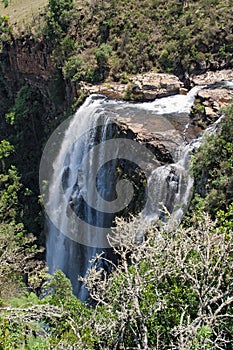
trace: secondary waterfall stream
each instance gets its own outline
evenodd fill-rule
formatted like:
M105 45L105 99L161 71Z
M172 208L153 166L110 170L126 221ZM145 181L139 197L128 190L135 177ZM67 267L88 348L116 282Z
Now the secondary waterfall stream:
M74 116L60 126L54 133L46 146L44 160L45 165L42 170L42 178L48 217L47 228L47 263L51 274L59 268L69 277L72 283L74 292L80 300L85 300L88 294L84 286L78 280L78 276L84 276L90 266L90 260L95 254L103 251L107 257L112 258L107 236L111 231L116 216L122 215L127 216L130 212L138 213L140 220L153 221L159 219L166 221L163 210L164 206L170 214L170 220L178 224L188 205L193 182L189 169L189 159L190 145L184 142L184 137L188 120L188 115L198 88L194 88L186 95L177 95L170 97L162 98L150 103L130 103L112 100L100 95L93 95L86 99L85 103L80 107ZM147 128L147 132L153 129L156 135L166 144L169 151L169 157L168 161L158 158L152 147L147 147L146 142L140 142L125 132L118 124L128 122L137 127ZM125 175L128 170L131 174L131 179Z

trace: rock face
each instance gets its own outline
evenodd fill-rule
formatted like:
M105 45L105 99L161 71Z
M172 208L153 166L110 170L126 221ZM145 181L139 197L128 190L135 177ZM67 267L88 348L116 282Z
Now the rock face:
M110 117L116 125L120 132L119 134L127 138L137 141L145 146L155 155L159 165L170 163L172 163L176 160L178 147L184 142L184 131L189 119L188 113L179 114L159 114L155 111L151 110L147 110L142 107L142 104L138 105L134 105L126 103L119 103L117 106L117 116L114 115Z
M204 129L217 119L220 116L222 108L226 107L229 103L233 102L233 70L227 70L213 71L209 71L204 74L199 75L195 76L191 76L191 85L207 86L198 92L191 113L191 122L193 125L201 130Z
M4 104L8 107L14 103L15 96L22 86L26 84L30 86L34 90L40 92L41 96L42 96L41 103L45 108L49 118L53 119L57 112L57 111L62 113L71 103L72 98L69 86L64 82L60 72L56 69L51 56L51 48L48 47L44 41L37 41L31 37L25 35L25 37L14 39L10 42L4 43L2 50L0 53L0 80L4 82L0 89L0 96L2 103L5 99L7 101L1 104ZM4 114L8 110L0 107L0 113ZM53 99L56 94L56 101Z
M231 69L227 70L211 71L209 71L203 74L190 77L190 81L192 85L209 85L219 83L225 81L233 81L233 70L229 70Z
M219 88L215 88L217 89L204 89L199 91L197 95L197 99L198 98L202 101L204 106L208 108L212 109L212 114L216 113L217 112L223 107L224 107L232 101L233 97L233 89Z
M10 87L13 92L18 90L21 86L27 83L33 87L38 88L43 95L49 95L49 84L52 79L54 68L51 57L51 52L44 42L37 42L33 39L29 37L16 39L9 43L5 43L2 51L0 55L1 74L10 86Z
M38 42L32 38L28 36L19 39L15 39L10 43L5 43L2 51L0 54L0 76L6 87L3 86L2 91L0 95L2 99L10 90L11 96L7 98L13 100L18 90L26 83L34 88L39 90L44 99L42 103L46 106L48 115L54 116L54 112L60 103L59 111L65 110L73 103L73 97L78 97L83 94L87 95L95 93L107 95L111 98L135 101L151 101L161 97L188 93L183 84L176 75L151 72L130 76L125 79L125 83L115 82L111 82L94 85L81 82L76 86L70 81L64 81L61 75L58 81L54 77L55 67L51 57L51 49L43 42ZM233 70L221 70L223 71L209 72L196 76L191 76L189 81L191 86L198 85L209 85L207 89L200 90L197 95L194 107L191 116L191 122L194 127L202 129L212 123L220 114L220 109L232 101L233 95L233 90L227 86L219 88L218 85L224 81L233 81ZM133 132L138 140L157 150L158 154L161 153L162 159L172 159L172 151L175 142L179 143L181 136L174 128L165 127L166 123L161 122L160 126L153 124L152 119L146 123L134 115L126 117L122 116L121 125L128 132ZM57 94L59 88L59 102L54 102L51 97L54 89ZM0 111L3 115L6 111L0 108ZM162 132L158 131L160 127L165 128ZM213 88L208 88L211 84ZM59 73L57 69L55 73ZM152 131L156 129L156 133Z
M49 80L52 72L54 68L52 62L51 57L51 53L49 49L43 41L39 42L35 42L35 40L28 38L24 38L22 39L17 39L13 41L5 48L8 54L8 58L9 64L12 68L14 67L15 71L27 75L33 75L44 80Z
M230 103L233 97L233 91L231 86L224 86L224 82L233 80L233 70L226 70L217 72L210 72L198 76L192 77L192 85L208 85L208 88L203 89L198 92L190 115L181 115L170 122L167 119L144 115L143 117L132 111L132 113L126 110L122 117L117 119L117 123L123 133L133 136L134 139L144 144L155 153L160 164L173 162L177 145L183 143L184 131L184 125L188 124L190 125L186 130L185 138L188 142L197 137L203 129L207 127L219 117L221 108ZM111 98L138 101L150 101L162 97L177 94L186 94L187 92L182 82L175 76L171 74L160 74L152 72L151 73L141 74L130 78L128 84L112 82L113 83L95 85L81 84L81 90L86 94L94 93L107 95Z
M105 84L92 85L82 82L80 85L80 89L86 94L90 94L94 93L107 95L112 98L139 101L151 101L157 98L162 97L178 94L179 92L184 93L186 92L183 84L175 75L169 74L164 74L149 72L150 73L140 74L129 78L129 82L126 84L114 82L104 83Z
M5 43L0 54L0 75L3 80L6 87L5 89L10 92L11 103L14 103L14 97L20 88L27 83L34 88L38 89L44 96L49 94L48 87L48 81L52 71L50 59L50 54L44 43L37 43L33 40L29 38L24 38L20 39L16 39L9 43ZM4 99L5 95L1 93L1 99Z
M175 159L178 146L182 144L183 140L181 132L175 129L173 125L169 121L164 118L155 118L151 117L146 119L135 115L131 117L116 118L115 122L118 126L123 134L130 135L130 138L135 140L142 144L146 145L156 157L158 161L158 165L169 163L173 163Z

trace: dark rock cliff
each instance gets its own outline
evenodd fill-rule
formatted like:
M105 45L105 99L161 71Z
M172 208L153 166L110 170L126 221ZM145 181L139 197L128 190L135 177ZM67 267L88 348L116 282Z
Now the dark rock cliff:
M54 118L58 114L64 112L68 108L71 103L72 98L69 87L65 83L60 72L53 63L51 48L43 41L37 41L33 38L28 36L20 38L14 39L10 42L4 44L0 56L0 82L1 80L0 97L3 105L0 108L0 113L2 114L6 113L11 105L13 105L15 97L20 88L27 84L34 90L41 94L41 104L42 102L46 114L45 118Z

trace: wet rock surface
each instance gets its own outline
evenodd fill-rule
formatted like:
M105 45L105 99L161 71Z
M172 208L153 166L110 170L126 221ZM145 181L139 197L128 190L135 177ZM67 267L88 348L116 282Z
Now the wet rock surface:
M183 139L181 131L177 130L166 118L162 117L156 117L143 118L138 116L134 116L130 117L129 116L125 117L119 118L115 121L122 130L127 134L131 134L135 140L146 146L156 157L159 162L158 165L175 162L176 154L177 150L179 146L183 143Z

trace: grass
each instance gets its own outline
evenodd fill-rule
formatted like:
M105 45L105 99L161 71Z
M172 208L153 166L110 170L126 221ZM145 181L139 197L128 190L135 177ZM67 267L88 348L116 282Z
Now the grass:
M23 24L25 24L32 21L33 18L40 13L48 2L48 0L10 0L9 2L9 6L5 8L1 0L0 5L0 15L4 15L5 14L9 16L9 20L10 24L14 27L17 27Z

